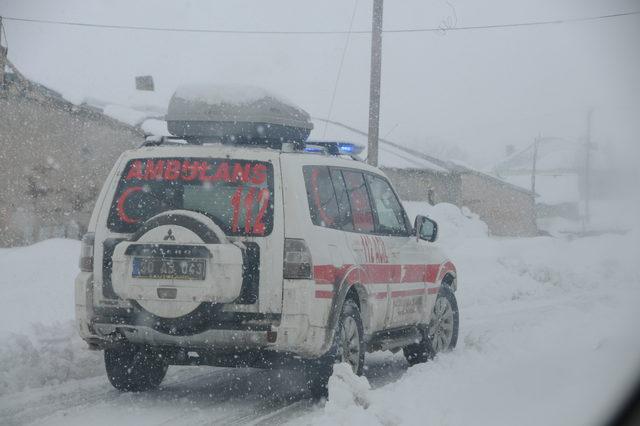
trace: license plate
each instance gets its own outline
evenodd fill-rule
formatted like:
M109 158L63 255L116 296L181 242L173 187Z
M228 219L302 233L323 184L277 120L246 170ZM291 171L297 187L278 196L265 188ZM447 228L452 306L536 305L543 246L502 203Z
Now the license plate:
M132 277L137 278L166 279L191 280L205 280L205 259L177 259L155 258L134 257L132 265Z

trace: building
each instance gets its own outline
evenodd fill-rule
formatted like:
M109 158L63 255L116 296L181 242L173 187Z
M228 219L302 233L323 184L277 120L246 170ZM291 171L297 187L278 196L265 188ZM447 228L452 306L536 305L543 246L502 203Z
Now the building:
M584 198L583 189L583 172L580 162L580 155L583 151L581 145L575 142L557 138L544 138L539 140L537 150L533 144L521 151L513 153L494 167L495 173L506 181L522 187L531 187L534 157L534 151L536 156L536 174L535 178L536 198L536 210L537 218L543 220L550 217L559 217L569 220L576 221L580 219L580 202Z
M0 88L0 177L0 188L0 247L26 244L52 237L78 238L86 228L95 198L112 165L121 152L140 144L143 135L141 130L106 116L100 110L84 105L75 105L67 101L59 94L22 76L9 62L9 69Z
M393 183L402 199L408 201L426 201L431 204L446 202L462 207L467 207L488 225L490 235L499 236L524 237L537 235L533 192L509 183L496 177L459 164L444 161L433 158L423 159L422 165L406 167L391 167L387 165L392 161L395 153L393 149L385 148L380 150L382 168ZM420 159L416 154L411 161L420 163Z
M450 203L460 207L467 207L487 224L490 233L495 236L524 237L538 235L534 206L534 196L533 192L520 186L512 184L493 175L485 173L455 162L445 161L387 140L380 137L379 156L380 166L390 179L402 199L406 201L421 201L433 204L443 202ZM333 121L329 121L332 136L353 140L366 145L366 133L352 127ZM319 123L318 128L324 128L325 121L316 119Z

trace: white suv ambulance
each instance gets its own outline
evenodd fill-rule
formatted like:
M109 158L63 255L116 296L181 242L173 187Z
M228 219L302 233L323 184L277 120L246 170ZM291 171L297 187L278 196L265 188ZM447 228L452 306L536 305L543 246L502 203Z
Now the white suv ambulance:
M402 349L410 364L421 362L456 345L459 319L455 296L456 270L434 243L438 225L426 217L418 216L413 227L385 174L378 169L343 154L352 153L354 145L337 143L309 143L247 144L223 139L218 140L155 138L140 148L125 152L113 167L99 196L83 244L76 286L76 314L81 336L94 349L103 349L108 378L116 389L141 392L159 386L169 365L204 365L264 367L302 365L314 396L324 395L334 362L347 361L357 375L362 373L365 351Z

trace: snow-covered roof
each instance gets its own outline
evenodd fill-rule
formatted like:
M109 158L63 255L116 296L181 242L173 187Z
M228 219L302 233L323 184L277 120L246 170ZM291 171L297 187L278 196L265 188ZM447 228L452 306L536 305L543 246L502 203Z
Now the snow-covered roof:
M579 178L577 174L536 174L536 201L542 203L550 205L555 205L565 203L572 203L580 201L579 182ZM531 188L531 175L517 175L507 176L503 179L512 184L525 188Z
M578 145L573 142L555 139L544 139L539 142L536 163L536 168L540 170L575 170L577 165L577 155ZM533 162L534 148L531 144L530 146L521 151L514 154L497 165L495 168L501 172L508 172L526 170L531 170Z
M536 169L542 172L575 172L580 170L584 167L585 161L585 144L580 141L574 141L561 138L547 137L540 140L538 146L538 151L536 161ZM523 150L515 153L497 164L494 168L498 175L502 176L504 175L519 174L523 172L529 172L532 170L534 150L534 145L532 144ZM592 147L590 162L590 167L600 169L606 169L608 163L606 160L607 149Z
M449 173L451 170L426 159L411 155L411 154L392 146L384 143L380 143L379 152L379 164L383 167L405 169L418 169L429 170L442 173Z

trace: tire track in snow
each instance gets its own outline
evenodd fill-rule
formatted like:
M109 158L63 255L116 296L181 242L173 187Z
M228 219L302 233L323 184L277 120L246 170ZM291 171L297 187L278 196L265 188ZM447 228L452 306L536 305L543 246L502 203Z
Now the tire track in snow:
M79 411L90 408L98 404L106 404L114 402L120 399L127 399L136 394L129 394L122 393L112 388L105 376L69 382L61 385L50 386L33 390L26 390L17 394L0 399L0 417L2 425L21 425L31 423L70 410ZM208 380L215 380L216 377L224 375L226 369L216 369L205 374L201 372L189 372L186 378L183 378L186 368L169 375L167 382L157 391L146 394L150 396L162 393L164 389L176 384L184 386Z

